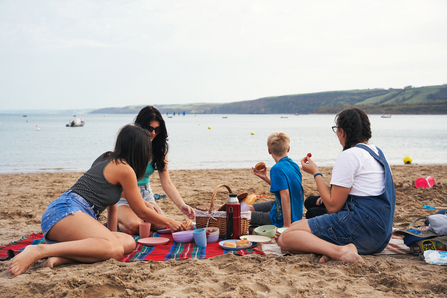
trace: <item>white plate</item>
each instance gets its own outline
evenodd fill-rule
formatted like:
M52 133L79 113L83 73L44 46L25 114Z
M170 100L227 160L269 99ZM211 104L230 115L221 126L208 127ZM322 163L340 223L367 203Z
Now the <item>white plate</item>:
M220 241L219 244L220 247L226 250L240 250L249 248L253 245L252 244L250 241L250 245L246 247L232 247L224 246L223 243L228 241L229 242L235 242L240 240L234 239L230 239L232 240L228 240Z
M289 228L287 227L283 227L281 228L277 228L277 232L280 234L281 234L287 229Z
M245 239L250 241L251 242L256 242L260 244L267 243L269 243L271 240L271 238L265 236L255 235L243 235L245 236L240 236L240 239L244 240Z

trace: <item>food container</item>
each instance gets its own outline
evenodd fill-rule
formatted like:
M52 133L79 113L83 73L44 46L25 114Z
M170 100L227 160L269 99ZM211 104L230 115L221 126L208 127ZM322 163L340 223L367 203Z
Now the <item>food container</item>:
M262 225L264 226L260 226L254 229L254 232L258 235L264 236L272 238L275 236L276 232L276 226L272 225Z
M226 219L227 215L226 208L226 204L225 204L219 208L214 208L214 201L218 191L220 187L224 187L231 193L232 193L231 189L228 185L220 184L215 188L213 193L211 197L211 204L206 206L197 206L195 210L196 218L196 227L198 228L215 227L219 228L220 237L225 238L227 237L227 221ZM240 226L241 230L240 235L247 235L249 230L249 226L251 218L251 211L241 212L241 222ZM240 201L244 197L246 193L243 193L237 197Z
M218 241L219 239L219 229L216 227L209 227L205 228L207 235L207 242L210 243L214 243Z

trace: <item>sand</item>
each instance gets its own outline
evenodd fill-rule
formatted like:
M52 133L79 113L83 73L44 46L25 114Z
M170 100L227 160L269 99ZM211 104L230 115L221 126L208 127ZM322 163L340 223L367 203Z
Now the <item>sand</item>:
M28 274L14 277L8 272L9 261L0 262L0 297L242 297L405 297L426 296L447 297L447 266L430 265L416 256L408 255L364 255L365 263L330 262L326 264L318 264L318 257L313 254L286 256L268 255L264 257L255 255L239 256L229 254L205 260L192 259L179 261L123 263L113 260L91 264L68 264L53 269L40 267L42 261L38 261L27 270ZM48 204L72 185L83 173L47 173L35 174L0 175L0 246L40 231L41 216ZM392 166L396 188L397 198L394 227L405 228L417 217L431 215L435 211L423 209L422 205L447 206L447 165L420 166L416 165ZM171 171L171 178L186 202L192 206L209 204L212 192L218 184L227 184L235 192L252 192L271 197L268 185L252 174L250 169L212 170ZM169 217L184 221L185 217L168 198L157 201ZM430 189L417 189L412 185L417 178L432 175L438 184ZM306 196L317 194L315 183L310 175L304 173L303 182ZM155 174L151 185L155 193L163 194L158 178ZM216 204L222 204L229 195L223 187L216 198ZM331 168L321 168L325 181L329 183ZM103 223L106 218L104 213L100 219Z

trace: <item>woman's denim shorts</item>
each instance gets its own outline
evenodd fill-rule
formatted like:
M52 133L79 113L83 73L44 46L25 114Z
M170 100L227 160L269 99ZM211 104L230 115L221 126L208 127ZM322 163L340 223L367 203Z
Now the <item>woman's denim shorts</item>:
M352 243L356 246L359 254L368 254L381 252L387 245L389 238L386 234L386 230L377 222L381 222L367 213L359 213L356 206L351 202L347 202L341 211L336 213L323 215L308 219L307 221L311 231L314 235L333 244L340 245L345 245Z
M155 203L155 199L151 188L149 184L145 184L147 185L139 186L140 192L144 201L151 203ZM118 207L122 206L123 205L129 205L126 199L122 197L121 197L119 201L118 202Z
M67 216L75 213L76 212L82 212L87 214L96 219L93 209L85 199L79 195L69 190L64 193L57 199L50 203L42 216L41 225L42 230L45 237L46 243L56 243L54 241L47 239L46 235L51 228L58 222Z

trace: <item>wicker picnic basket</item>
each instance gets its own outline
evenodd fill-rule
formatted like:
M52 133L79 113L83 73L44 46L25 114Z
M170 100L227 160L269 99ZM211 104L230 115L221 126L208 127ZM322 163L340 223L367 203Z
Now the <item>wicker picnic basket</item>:
M220 187L225 187L231 194L232 192L230 187L224 184L220 184L215 188L213 193L211 197L211 201L209 206L197 206L195 210L196 216L196 224L197 228L214 227L220 228L219 229L221 239L227 237L226 210L224 205L219 208L214 208L214 203L215 197ZM249 226L251 218L251 211L241 212L241 235L247 235L249 231Z

